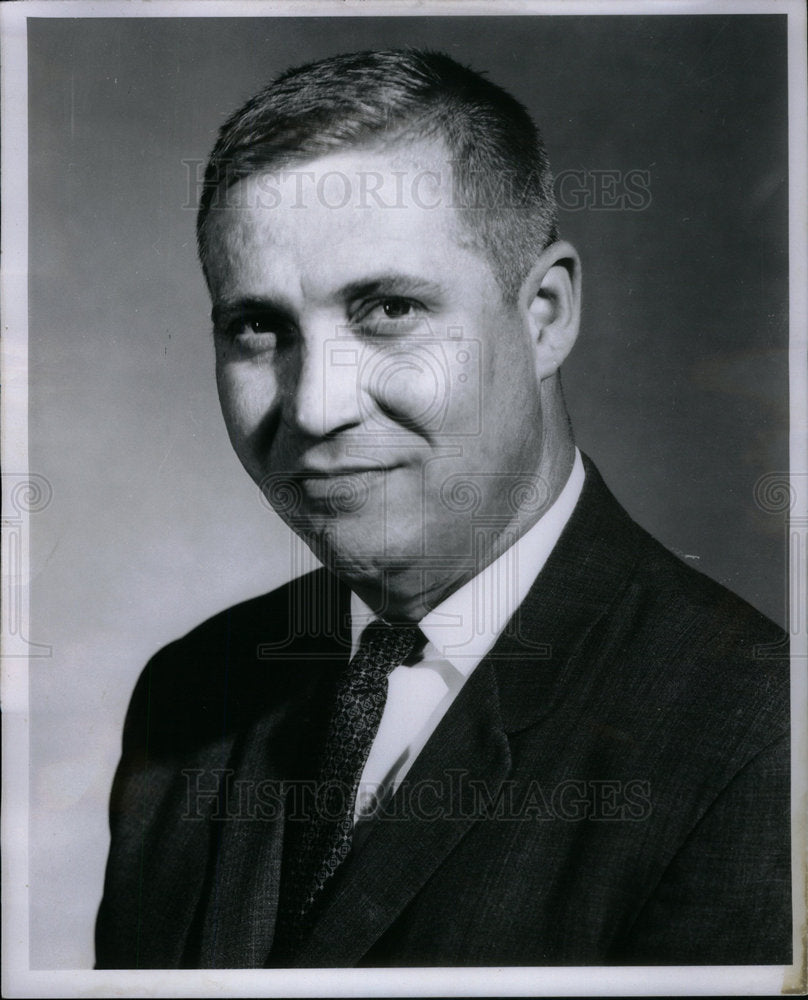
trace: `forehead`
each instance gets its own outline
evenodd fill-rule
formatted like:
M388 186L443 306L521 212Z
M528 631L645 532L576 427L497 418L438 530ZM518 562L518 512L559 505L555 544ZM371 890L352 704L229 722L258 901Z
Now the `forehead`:
M212 287L266 281L270 274L287 283L294 274L319 283L354 279L369 267L416 268L446 275L473 272L475 280L496 283L490 265L455 208L451 164L442 144L424 142L388 150L348 150L244 178L230 188L208 217L207 268Z

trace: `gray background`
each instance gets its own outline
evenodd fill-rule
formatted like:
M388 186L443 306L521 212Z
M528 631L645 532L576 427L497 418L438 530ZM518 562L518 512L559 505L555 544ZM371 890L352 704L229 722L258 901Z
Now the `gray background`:
M579 246L584 261L584 317L581 339L565 369L565 385L578 439L632 515L673 550L783 623L786 605L783 521L757 508L752 490L760 475L787 468L787 113L785 16L736 16L249 19L36 19L29 21L30 233L30 469L52 484L53 500L31 519L31 639L51 645L51 656L31 660L31 955L34 968L88 967L107 844L105 809L126 703L141 666L156 648L233 601L267 590L303 568L285 530L266 508L230 450L217 408L206 295L194 254L195 162L203 161L225 116L280 69L330 53L372 46L409 44L440 48L490 75L528 105L544 130L554 170L650 170L650 206L638 212L592 208L562 211L563 235Z

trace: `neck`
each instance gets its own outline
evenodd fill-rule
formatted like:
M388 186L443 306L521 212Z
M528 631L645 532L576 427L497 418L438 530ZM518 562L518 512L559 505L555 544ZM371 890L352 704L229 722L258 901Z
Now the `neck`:
M570 475L575 457L575 446L565 414L563 423L543 435L542 458L536 477L536 484L543 501L538 509L534 504L522 504L508 524L485 528L475 527L475 552L466 565L454 566L449 574L443 569L414 566L387 567L383 574L351 578L351 574L342 574L349 585L370 608L383 617L417 621L498 558L541 519L558 498Z

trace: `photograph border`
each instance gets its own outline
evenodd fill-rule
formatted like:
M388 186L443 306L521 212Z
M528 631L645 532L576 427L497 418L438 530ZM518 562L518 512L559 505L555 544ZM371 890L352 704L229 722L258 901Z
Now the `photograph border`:
M0 693L3 708L2 877L2 993L7 996L294 996L421 995L468 996L800 994L806 991L806 818L803 812L808 791L806 713L808 702L808 627L804 605L808 585L808 347L806 343L808 199L806 141L806 12L799 0L772 0L768 2L663 0L658 2L505 0L403 2L399 0L323 0L319 2L226 2L222 0L51 0L23 0L0 8L2 36L2 273L0 279L2 310L2 439L3 461L2 671ZM793 966L624 967L451 969L54 971L32 970L29 965L28 908L29 713L27 667L29 624L29 514L48 501L46 485L29 469L27 427L28 396L27 365L28 172L26 20L30 18L241 17L380 16L618 15L786 14L788 19L789 98L790 472L771 482L771 489L783 490L783 513L790 517L791 563L789 567L792 717L792 841L795 948Z

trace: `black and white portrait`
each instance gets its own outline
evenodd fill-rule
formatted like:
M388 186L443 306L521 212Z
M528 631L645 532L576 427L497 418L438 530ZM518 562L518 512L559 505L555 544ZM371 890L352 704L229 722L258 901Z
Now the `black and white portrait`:
M586 969L609 967L611 990L657 983L663 966L687 989L768 989L799 988L804 847L791 835L804 787L806 501L804 279L804 52L793 54L804 12L783 1L764 13L706 3L693 10L543 9L327 5L297 14L283 5L109 4L109 11L23 2L4 21L4 279L7 391L4 418L4 651L8 804L5 811L7 985L28 996L41 976L84 970L80 988L155 989L159 970L184 970L176 988L245 996L364 989L434 992L449 969L457 991L497 968L528 992L593 991Z

